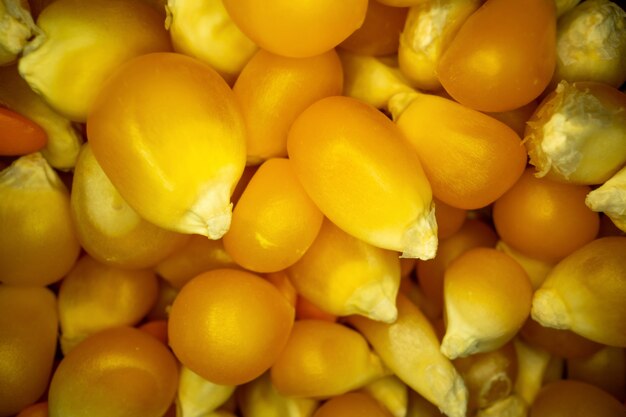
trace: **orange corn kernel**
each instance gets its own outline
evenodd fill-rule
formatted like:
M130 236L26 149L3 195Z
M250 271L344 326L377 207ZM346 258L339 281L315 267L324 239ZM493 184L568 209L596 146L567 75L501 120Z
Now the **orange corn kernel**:
M0 155L23 155L35 152L39 150L45 146L47 142L47 133L37 124L16 112L0 107Z
M333 322L337 322L337 316L326 311L317 306L307 299L298 295L296 305L296 320L321 320Z
M530 416L535 417L571 417L577 415L583 416L606 417L620 417L624 416L624 405L608 393L592 385L577 381L563 380L549 384L542 388L539 394L530 408Z
M494 204L493 219L497 232L505 243L524 254L540 260L556 261L566 256L594 239L598 233L600 224L599 215L590 210L585 204L585 197L590 192L590 187L562 183L535 177L533 168L528 168L516 184Z
M521 2L517 0L489 0L467 19L444 53L438 65L439 78L446 91L459 102L477 110L496 112L511 110L527 104L538 96L550 82L556 63L556 12L554 2L542 0L529 0Z
M506 125L491 117L444 98L430 95L417 95L395 121L419 156L435 197L451 206L466 209L477 209L492 203L509 189L521 175L525 166L527 157L525 149L516 133Z
M435 212L438 228L438 239L445 239L452 236L462 228L467 216L467 210L456 208L434 198L433 200L435 205Z
M298 295L295 288L291 282L286 270L265 274L265 279L269 282L273 284L285 297L292 306L297 307L297 301Z
M15 417L48 417L48 401L43 401L45 402L40 402L29 406L20 411L20 413Z
M520 332L522 339L531 344L541 348L554 355L569 359L588 357L602 348L602 345L587 339L569 330L549 328L543 326L532 319L528 319Z
M392 415L380 404L368 394L359 392L353 392L334 397L322 405L313 415L313 417L361 417L365 416L372 417L392 417Z
M167 327L168 325L167 320L153 320L145 323L138 327L140 330L144 331L154 337L165 345L168 345Z
M568 379L570 379L586 382L602 389L611 394L620 401L626 400L626 352L624 348L606 346L588 357L572 359L567 359L567 371Z

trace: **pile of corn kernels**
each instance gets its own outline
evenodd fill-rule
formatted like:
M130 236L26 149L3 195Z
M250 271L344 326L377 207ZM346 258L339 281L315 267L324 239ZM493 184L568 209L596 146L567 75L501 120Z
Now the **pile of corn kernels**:
M0 0L0 417L626 417L626 12L616 1L604 0Z

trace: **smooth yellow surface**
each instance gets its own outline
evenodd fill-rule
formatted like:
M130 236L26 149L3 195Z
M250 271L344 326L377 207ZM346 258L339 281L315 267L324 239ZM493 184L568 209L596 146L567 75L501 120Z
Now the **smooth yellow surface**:
M294 398L281 395L274 386L271 381L269 373L265 373L260 377L249 383L239 387L237 393L237 403L242 416L247 417L310 417L315 411L319 404L317 400L306 398Z
M364 416L373 417L391 417L391 414L369 395L364 393L355 392L337 396L325 403L316 411L313 417L360 417Z

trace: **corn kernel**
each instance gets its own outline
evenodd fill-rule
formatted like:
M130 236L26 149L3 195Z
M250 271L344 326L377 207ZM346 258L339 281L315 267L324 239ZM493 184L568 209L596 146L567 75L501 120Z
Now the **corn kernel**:
M349 393L332 398L321 406L312 417L358 417L362 416L375 417L392 417L379 403L366 393Z
M619 417L624 415L624 405L604 391L592 385L576 381L563 380L544 386L535 401L530 408L530 415L534 417L569 417L577 413L580 415L599 417Z
M626 167L624 167L602 185L596 189L592 191L586 196L585 203L591 210L598 212L602 212L609 217L616 227L625 232L626 232Z
M30 13L28 2L24 0L5 0L0 3L0 65L6 65L14 62L22 51L27 43L28 39L40 31L38 27L36 26Z
M602 346L600 344L587 339L569 330L549 328L543 326L532 319L528 319L520 331L520 335L523 340L532 345L541 348L545 350L553 355L569 359L587 357L598 351Z
M528 406L524 400L519 395L514 393L505 398L502 399L485 408L478 411L475 417L528 417Z
M214 411L227 401L235 391L235 386L216 384L206 380L183 365L180 369L177 394L176 399L177 417L190 417L203 416Z
M626 356L624 348L606 346L588 357L567 359L567 367L568 379L576 380L588 383L600 388L609 393L622 402L626 399Z
M533 290L539 288L555 264L554 262L539 260L528 256L520 252L501 240L497 242L495 248L508 255L517 261L527 274L532 284Z
M408 388L400 379L393 375L389 375L376 380L364 386L362 390L368 394L386 408L389 413L394 417L405 417L407 413L408 403Z
M526 343L518 338L515 338L514 343L517 356L518 368L518 373L514 388L516 393L528 404L533 404L534 401L544 383L544 379L550 362L553 356L545 350L539 347Z
M243 417L311 417L317 408L319 403L318 401L308 398L294 398L281 395L272 384L269 373L265 373L260 377L251 382L240 387L237 392L237 401L240 410Z

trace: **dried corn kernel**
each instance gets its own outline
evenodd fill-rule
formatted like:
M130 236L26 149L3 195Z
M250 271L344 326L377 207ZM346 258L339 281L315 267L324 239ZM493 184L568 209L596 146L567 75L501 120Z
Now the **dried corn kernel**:
M58 0L46 7L36 21L42 32L25 48L23 56L19 62L19 72L32 88L43 97L58 112L73 121L84 122L103 84L119 65L134 57L151 52L170 50L169 38L159 14L146 4L138 1L116 0Z
M88 142L80 154L74 172L71 197L71 209L77 236L83 248L93 257L99 261L117 267L131 269L139 269L151 267L167 257L172 252L186 243L188 236L161 229L142 219L122 198L101 169L93 154Z
M489 0L465 21L439 61L437 71L440 81L448 93L461 103L477 110L495 112L511 110L527 104L538 96L549 83L555 67L556 55L555 51L556 15L554 2L543 0L529 0L522 2L515 0Z
M400 43L398 51L398 59L400 69L416 88L427 90L436 90L442 87L437 74L437 67L443 53L465 20L480 7L481 0L439 0L437 1L422 1L410 8L403 31L400 36Z
M462 378L457 372L452 364L440 351L439 341L430 323L417 307L400 293L397 300L398 312L398 320L391 324L380 323L358 316L351 316L350 321L367 339L381 357L385 364L405 383L435 405L449 417L461 417L466 415L468 393Z
M494 203L493 210L493 218L496 229L501 239L513 248L530 257L549 262L556 262L594 239L598 233L600 221L598 215L586 207L584 201L591 188L586 186L563 183L535 177L533 168L528 168L511 189Z
M264 162L256 172L243 193L234 210L230 229L223 239L225 249L237 264L249 270L257 272L276 272L289 267L299 260L315 240L323 221L323 215L308 196L298 181L291 163L288 159L274 158Z
M582 336L596 342L608 345L626 347L626 306L623 302L626 296L626 237L608 237L595 240L574 252L557 264L541 287L533 294L532 317L542 325L559 329L570 329Z
M417 95L396 120L397 125L407 138L418 155L436 198L454 207L465 209L474 209L486 206L498 198L512 186L522 173L526 163L526 153L519 138L512 129L497 120L447 99L430 95Z
M99 95L88 118L87 131L92 150L101 167L120 194L140 216L162 228L179 232L201 234L213 239L219 239L229 228L231 216L230 196L245 166L245 127L234 95L222 78L209 66L189 57L171 53L154 53L135 58L121 67L106 83Z
M51 372L55 355L58 323L56 299L53 293L46 288L32 287L14 287L7 285L0 285L0 352L0 416L11 416L38 400L45 392Z
M400 283L400 266L397 253L372 246L346 233L329 221L325 220L318 235L312 245L302 258L288 270L291 281L299 293L326 311L339 316L359 314L378 321L393 322L397 315L395 300Z
M433 404L411 389L409 392L409 402L406 417L441 417L446 416L440 412L438 408Z
M588 194L585 199L585 204L592 210L598 212L602 212L608 216L617 228L626 232L626 166L625 166L602 185Z
M246 143L247 147L247 159L249 164L258 164L272 157L283 157L287 155L287 140L289 128L298 115L310 105L321 98L341 94L343 82L343 73L341 64L334 49L317 56L302 58L289 58L276 55L264 50L259 50L243 69L234 86L233 90L240 104L247 129Z
M452 359L480 352L487 352L501 347L514 337L530 313L532 290L529 278L516 261L507 255L491 248L475 248L466 252L456 259L446 270L444 281L444 291L446 326L446 333L442 341L441 350L446 356Z
M331 0L320 0L313 3L299 3L297 8L290 0L272 0L261 3L254 0L224 0L224 5L233 20L245 34L262 48L273 53L289 57L308 57L320 54L332 49L344 40L363 24L367 8L367 0L345 0L338 2Z
M237 394L237 401L240 410L243 417L311 417L319 405L317 400L306 398L294 398L282 396L275 388L270 379L269 373L265 373L260 377L249 383L239 387Z
M626 80L626 12L617 4L608 0L588 0L579 5L559 19L557 26L557 38L556 49L557 55L556 68L553 78L554 85L563 79L569 82L582 81L592 81L605 83L619 88Z
M81 417L103 417L107 416L130 417L158 417L163 416L173 400L176 392L178 377L177 363L168 349L153 337L137 329L125 327L118 327L99 332L89 337L63 358L53 376L48 397L50 417L76 416Z
M323 398L339 395L361 387L387 373L379 357L369 349L367 342L359 333L340 324L318 320L303 320L295 322L288 343L271 368L271 379L278 392L285 396Z
M533 290L539 288L555 264L554 262L546 261L533 258L526 255L513 248L502 240L499 240L496 245L496 249L497 249L508 255L517 261L527 274L532 284Z
M622 417L624 414L624 405L604 391L592 385L576 381L563 380L546 385L541 391L535 401L530 408L530 416L535 417L570 417L577 414L581 416L608 417Z
M545 376L551 360L553 356L544 349L528 344L517 338L514 341L518 365L518 373L514 389L517 394L528 404L532 404L543 385Z
M529 121L524 140L530 159L530 163L536 167L538 176L579 184L600 184L606 181L626 163L626 95L614 88L601 83L585 82L569 83L562 81L551 94L543 100Z
M467 210L456 208L434 198L433 200L436 208L436 218L438 226L438 239L445 239L454 235L461 229L467 217Z
M219 385L206 380L183 365L180 369L176 400L177 417L190 417L203 416L214 411L228 400L235 391L235 386L227 385Z
M527 124L527 122L532 116L536 110L539 104L538 100L534 100L529 103L519 108L503 112L491 112L486 114L500 121L508 126L516 132L520 137L524 137Z
M579 4L581 0L555 0L555 2L557 13L557 17L561 17L563 15L568 12Z
M38 152L21 157L0 173L0 282L17 285L47 285L59 280L71 269L78 256L80 247L73 228L70 212L70 198L67 190L58 176Z
M0 2L0 65L6 65L15 61L24 48L30 38L41 31L37 26L36 26L30 13L28 1L24 0L4 0Z
M19 414L15 417L48 417L48 404L47 400L42 402L39 402L29 406L21 410Z
M176 51L186 55L194 57L210 65L231 85L249 60L257 50L258 46L243 34L230 18L222 2L213 0L167 0L168 19L165 26L169 31L173 46Z
M528 406L524 400L517 394L512 394L507 397L500 400L494 403L488 407L477 412L475 417L528 417Z
M567 359L567 371L568 379L576 380L588 383L598 387L609 393L622 402L626 399L626 356L624 348L606 346L588 357Z
M336 322L338 318L337 316L331 313L324 310L313 303L304 297L298 294L295 305L296 309L296 320L305 320L309 319L316 320L323 320L332 322Z
M363 416L374 417L391 417L391 414L371 397L364 393L349 393L334 397L320 407L312 417L359 417Z
M520 331L520 335L523 340L532 345L541 348L554 355L566 358L580 358L587 357L598 351L602 345L587 339L569 330L555 329L543 326L532 319L528 319Z
M373 381L361 389L368 394L386 408L389 413L394 417L405 417L407 413L408 403L408 388L400 379L393 375L389 375Z
M437 245L436 224L429 185L417 156L410 152L400 131L382 114L374 108L354 99L345 97L330 97L314 103L296 119L289 133L288 152L300 181L311 198L331 221L348 233L372 245L401 252L403 256L427 259L434 257Z

